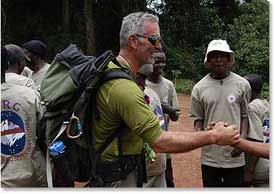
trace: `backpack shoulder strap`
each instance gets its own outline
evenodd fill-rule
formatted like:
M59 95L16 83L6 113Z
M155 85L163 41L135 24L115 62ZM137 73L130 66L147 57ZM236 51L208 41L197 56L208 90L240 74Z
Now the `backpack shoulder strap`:
M102 85L107 82L114 79L118 79L122 78L124 79L133 80L133 79L127 72L126 73L127 69L121 68L116 68L114 69L107 69L104 73L100 79L100 85ZM120 136L121 131L120 130L116 130L113 134L108 137L100 148L98 149L97 154L100 155L115 138ZM92 99L92 103L94 104L91 106L95 108L95 110L93 111L95 118L99 118L98 112L96 108L96 103L95 94Z
M89 181L91 182L89 183L96 182L97 177L96 172L96 164L98 160L99 160L101 155L104 151L111 143L116 137L120 137L122 132L120 128L116 130L115 130L113 134L111 134L99 148L96 152L93 146L89 146L89 151L91 158L94 158L91 160L90 179L94 179L93 181ZM122 67L118 68L105 70L104 72L101 76L99 81L98 82L97 89L105 83L111 80L123 78L124 79L133 80L133 78L127 73L127 69L125 69ZM92 107L92 110L88 111L86 115L91 115L94 119L99 119L99 115L96 106L96 92L95 92L90 96L88 97L90 103L89 107ZM89 145L94 145L94 141L92 133L89 130L86 132L87 136L87 141ZM122 150L120 149L119 151L121 156L121 154ZM90 116L88 117L91 118Z
M99 91L97 90L105 83L111 80L118 79L126 79L134 81L134 78L130 76L127 69L123 67L119 68L117 68L109 69L105 70L101 76L95 87L95 91ZM93 95L92 95L86 99L91 99L92 107L96 108L92 111L94 114L95 118L99 119L99 115L96 106L96 93L98 92L94 92Z
M133 79L124 69L116 68L114 69L109 69L105 71L101 78L101 83L104 83L111 80L116 79L122 78L130 80L134 80Z
M113 57L112 62L115 64L120 68L106 69L101 78L102 81L101 84L113 79L117 79L122 78L130 80L135 81L135 79L128 69L127 68L122 66L117 60L118 59L114 58Z

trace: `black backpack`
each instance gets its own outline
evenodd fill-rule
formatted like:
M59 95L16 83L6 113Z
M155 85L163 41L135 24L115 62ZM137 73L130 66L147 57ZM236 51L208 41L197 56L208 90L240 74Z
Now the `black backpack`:
M45 129L46 142L48 146L47 155L47 176L49 187L74 187L77 182L86 183L86 186L102 186L102 182L96 174L96 162L99 158L101 154L110 143L119 135L119 130L115 131L97 151L94 148L94 143L92 135L92 127L89 123L93 117L98 117L95 98L98 90L101 85L109 80L121 78L132 80L132 78L128 73L128 71L117 63L113 54L111 51L107 51L98 57L88 56L83 55L77 45L71 44L64 50L57 54L45 75L42 82L40 91L42 100L46 106L46 110L42 121L45 125ZM115 69L107 69L107 65L112 61L120 67Z

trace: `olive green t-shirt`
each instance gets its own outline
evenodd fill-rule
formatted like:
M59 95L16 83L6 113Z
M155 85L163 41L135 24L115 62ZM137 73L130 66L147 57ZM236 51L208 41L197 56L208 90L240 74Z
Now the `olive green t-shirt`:
M110 135L114 133L121 125L124 122L127 127L123 127L122 142L122 147L123 155L133 155L140 154L143 147L144 142L151 144L163 133L160 127L158 118L155 116L150 107L145 104L144 98L144 94L137 85L136 83L131 80L123 79L115 79L103 84L100 88L96 97L98 113L101 119L93 121L93 133L95 141L95 146L97 150L100 147ZM109 161L116 160L118 156L118 143L116 138L105 150L102 155L102 159ZM119 68L114 63L110 62L107 68ZM124 66L131 71L129 66L126 64L121 64Z
M228 76L222 80L216 80L212 78L209 74L207 75L195 85L192 91L190 105L189 116L195 120L204 120L204 130L211 121L217 122L221 121L226 122L230 124L235 124L240 132L240 126L242 117L247 117L247 111L248 103L250 99L251 95L251 89L249 84L247 80L236 74L231 71ZM202 164L218 168L234 168L242 166L245 164L244 153L237 157L231 157L231 153L234 148L230 146L209 145L202 148L201 162Z

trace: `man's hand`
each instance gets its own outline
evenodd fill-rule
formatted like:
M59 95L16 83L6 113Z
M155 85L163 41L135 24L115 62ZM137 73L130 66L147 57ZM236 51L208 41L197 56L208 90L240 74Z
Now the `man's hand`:
M180 110L172 107L171 105L167 104L162 104L162 108L164 113L168 114L170 119L173 121L177 121L179 117L180 113Z
M222 122L218 122L213 128L211 131L212 132L214 136L214 140L215 144L220 145L232 145L237 143L240 141L239 138L240 134L238 133L236 125L229 125L226 123Z
M216 124L214 121L212 121L208 124L207 129L208 130L212 130Z
M240 156L243 151L240 150L235 148L236 149L233 149L231 153L231 157L236 157Z
M179 117L180 113L180 110L176 109L174 109L174 111L170 113L169 114L169 118L173 121L177 121Z

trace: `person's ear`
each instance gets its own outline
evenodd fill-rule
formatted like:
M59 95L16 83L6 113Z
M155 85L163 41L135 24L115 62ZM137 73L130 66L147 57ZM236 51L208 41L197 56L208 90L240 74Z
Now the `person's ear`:
M136 36L134 35L130 35L128 38L128 45L132 48L136 49L138 44L138 40Z

